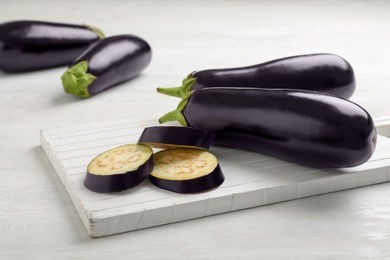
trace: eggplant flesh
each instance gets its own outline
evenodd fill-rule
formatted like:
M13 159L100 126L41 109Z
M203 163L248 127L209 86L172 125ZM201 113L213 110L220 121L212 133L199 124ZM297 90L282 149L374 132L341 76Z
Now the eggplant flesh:
M68 69L62 76L62 81L65 92L83 98L88 98L109 88L129 80L140 74L151 62L152 53L150 45L144 40L134 35L119 35L108 37L100 41L95 43L91 46L71 63Z
M213 133L204 130L187 127L177 126L154 126L145 128L140 137L138 143L144 144L149 146L153 148L163 149L178 148L190 148L208 150L211 146L214 140L215 136Z
M236 88L219 87L221 88L207 88L195 91L182 100L176 110L168 113L159 119L161 123L173 120L179 121L182 125L199 128L212 132L217 136L213 145L227 146L252 150L297 163L322 168L336 168L357 166L367 161L374 152L376 144L376 130L372 119L368 112L358 105L348 100L323 93L311 91L284 89Z
M11 73L24 72L44 69L66 65L68 65L92 44L105 36L98 28L81 25L35 21L21 20L0 24L0 70Z
M189 193L197 193L207 191L217 187L223 183L225 178L216 157L211 153L197 149L183 148L172 148L157 152L154 156L154 167L152 172L149 177L151 183L160 188L173 192L186 194Z
M300 89L317 91L326 93L345 98L351 97L355 91L356 83L353 69L347 61L338 55L325 53L312 54L292 56L270 61L263 63L244 67L204 70L196 71L188 75L183 81L182 86L171 88L158 88L157 91L163 94L184 98L191 91L205 88L216 87L241 87Z
M84 185L92 191L101 193L116 192L120 192L127 189L135 187L148 177L153 168L153 152L151 148L147 146L138 144L129 144L113 148L98 155L90 162L87 168L87 173L84 180Z

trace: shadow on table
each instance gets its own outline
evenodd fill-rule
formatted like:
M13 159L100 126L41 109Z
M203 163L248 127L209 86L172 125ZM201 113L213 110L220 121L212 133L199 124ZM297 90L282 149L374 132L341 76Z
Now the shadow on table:
M19 74L14 73L16 74L12 73L9 73L1 71L0 72L0 79L5 78L15 77Z
M73 95L68 94L63 91L59 95L55 96L51 101L53 105L65 105L80 102L85 102L89 99L83 99ZM62 88L62 86L59 87Z

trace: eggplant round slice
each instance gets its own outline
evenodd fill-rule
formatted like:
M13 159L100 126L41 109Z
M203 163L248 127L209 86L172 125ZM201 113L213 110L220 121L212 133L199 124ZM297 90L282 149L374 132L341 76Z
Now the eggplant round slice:
M62 82L65 92L83 98L88 98L109 88L130 80L140 74L149 64L151 60L152 54L151 48L145 40L133 35L119 35L108 37L95 43L71 63L69 67L62 76Z
M112 192L119 192L134 187L138 185L149 176L153 168L153 152L151 148L145 145L137 144L126 144L106 151L96 157L89 163L86 176L83 184L89 189L95 192L103 193Z
M160 188L170 191L183 194L190 193L197 193L206 191L217 187L222 184L225 178L216 157L211 153L199 149L181 148L173 148L157 152L154 156L154 167L152 172L149 177L151 183Z
M105 37L99 29L90 26L40 21L19 20L0 24L0 70L9 73L16 73L46 69L65 65L67 66L82 53L93 43Z
M155 126L145 128L139 139L138 143L144 144L149 146L153 148L163 149L174 148L190 148L208 150L212 144L214 140L215 136L213 133L200 129L188 127L176 126Z

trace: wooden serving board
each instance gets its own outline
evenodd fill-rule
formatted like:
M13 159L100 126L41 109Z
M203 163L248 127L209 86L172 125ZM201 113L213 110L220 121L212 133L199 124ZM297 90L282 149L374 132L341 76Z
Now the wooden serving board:
M95 193L85 188L83 184L87 165L96 155L108 149L127 143L135 143L146 126L158 125L156 118L146 121L126 121L99 123L40 130L41 145L72 200L90 236L99 237L161 225L274 203L385 182L390 181L390 139L384 136L379 136L376 151L370 160L364 164L357 167L333 170L311 168L291 163L253 152L230 148L212 147L209 151L217 156L225 176L225 182L219 187L211 191L198 194L184 195L162 190L154 186L147 180L134 188L120 193L104 194ZM378 122L382 133L390 132L387 124L390 120L381 118Z

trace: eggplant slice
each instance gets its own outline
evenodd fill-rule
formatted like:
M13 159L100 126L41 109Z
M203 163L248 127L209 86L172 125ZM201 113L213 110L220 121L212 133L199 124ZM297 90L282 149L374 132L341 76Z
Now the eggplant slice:
M134 187L138 185L149 176L153 168L153 150L148 146L140 144L127 144L106 151L94 158L89 164L87 168L87 173L83 184L89 189L95 192L103 193L110 192L119 192Z
M152 172L149 177L151 183L160 188L170 191L180 193L197 193L206 191L217 187L222 184L224 180L224 176L217 159L214 155L204 150L187 148L172 148L157 152L154 156L154 167Z
M212 144L214 140L215 136L213 133L200 129L188 127L176 126L154 126L145 128L139 139L138 143L147 145L153 148L163 149L174 148L190 148L208 150Z

